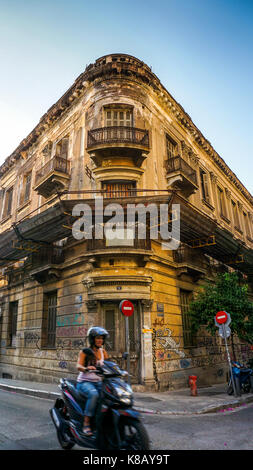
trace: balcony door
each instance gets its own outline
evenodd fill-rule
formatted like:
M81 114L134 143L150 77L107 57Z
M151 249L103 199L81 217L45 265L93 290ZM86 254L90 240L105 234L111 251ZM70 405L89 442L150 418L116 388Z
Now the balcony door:
M115 198L132 196L136 196L136 182L132 181L104 181L102 183L103 197L106 198Z
M119 364L122 368L126 369L126 361L122 359L122 355L126 350L125 323L125 317L119 312L119 302L105 303L102 305L103 317L103 323L110 335L106 347L110 358ZM138 308L138 304L133 302L135 309L134 314L129 319L129 330L130 352L130 363L131 383L139 383L140 363L140 318Z
M105 127L118 126L131 127L133 124L132 115L132 111L128 109L106 109L105 112Z
M128 109L105 109L105 124L106 128L112 128L107 130L107 139L125 140L129 140L131 137L131 132L130 128L132 127L133 123L132 115L132 111Z

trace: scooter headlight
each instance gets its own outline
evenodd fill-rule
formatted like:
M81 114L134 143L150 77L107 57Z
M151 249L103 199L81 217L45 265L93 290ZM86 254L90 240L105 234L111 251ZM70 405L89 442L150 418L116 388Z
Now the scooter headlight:
M114 390L115 394L120 400L122 402L126 404L130 404L131 402L132 392L133 394L131 386L127 384L125 384L125 388L122 387L118 385L114 384Z

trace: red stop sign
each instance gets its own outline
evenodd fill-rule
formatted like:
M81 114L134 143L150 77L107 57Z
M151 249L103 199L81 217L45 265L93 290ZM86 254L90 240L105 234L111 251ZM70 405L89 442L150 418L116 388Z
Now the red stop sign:
M122 314L126 316L131 316L134 312L134 306L131 301L127 300L122 300L119 307L120 309Z
M216 320L218 324L223 324L227 322L228 316L226 312L224 311L219 311L216 315Z

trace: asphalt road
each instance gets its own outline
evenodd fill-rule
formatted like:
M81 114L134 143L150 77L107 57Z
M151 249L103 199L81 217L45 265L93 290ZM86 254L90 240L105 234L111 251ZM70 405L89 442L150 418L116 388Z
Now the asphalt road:
M253 450L253 403L233 410L195 416L167 416L143 414L143 421L147 429L152 442L152 449L157 450L249 450ZM49 410L54 401L30 397L24 395L2 391L0 391L0 450L60 450L54 426L49 415ZM72 451L81 449L76 445Z

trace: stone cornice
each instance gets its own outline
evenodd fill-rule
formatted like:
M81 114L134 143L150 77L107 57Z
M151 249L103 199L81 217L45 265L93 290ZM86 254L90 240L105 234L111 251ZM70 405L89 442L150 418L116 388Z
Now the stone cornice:
M177 122L187 130L196 144L205 152L253 206L253 197L204 136L192 121L190 117L179 103L175 100L161 83L159 79L145 63L134 57L124 54L111 54L97 59L95 63L87 66L84 72L76 79L74 83L64 94L41 118L37 125L25 139L23 139L19 145L0 167L0 176L10 169L17 160L22 157L21 152L27 151L29 147L33 145L43 133L51 127L54 123L83 93L86 87L94 81L119 78L120 79L124 78L129 80L137 79L147 86L151 87L158 97L159 102L166 108L169 113L173 114Z

